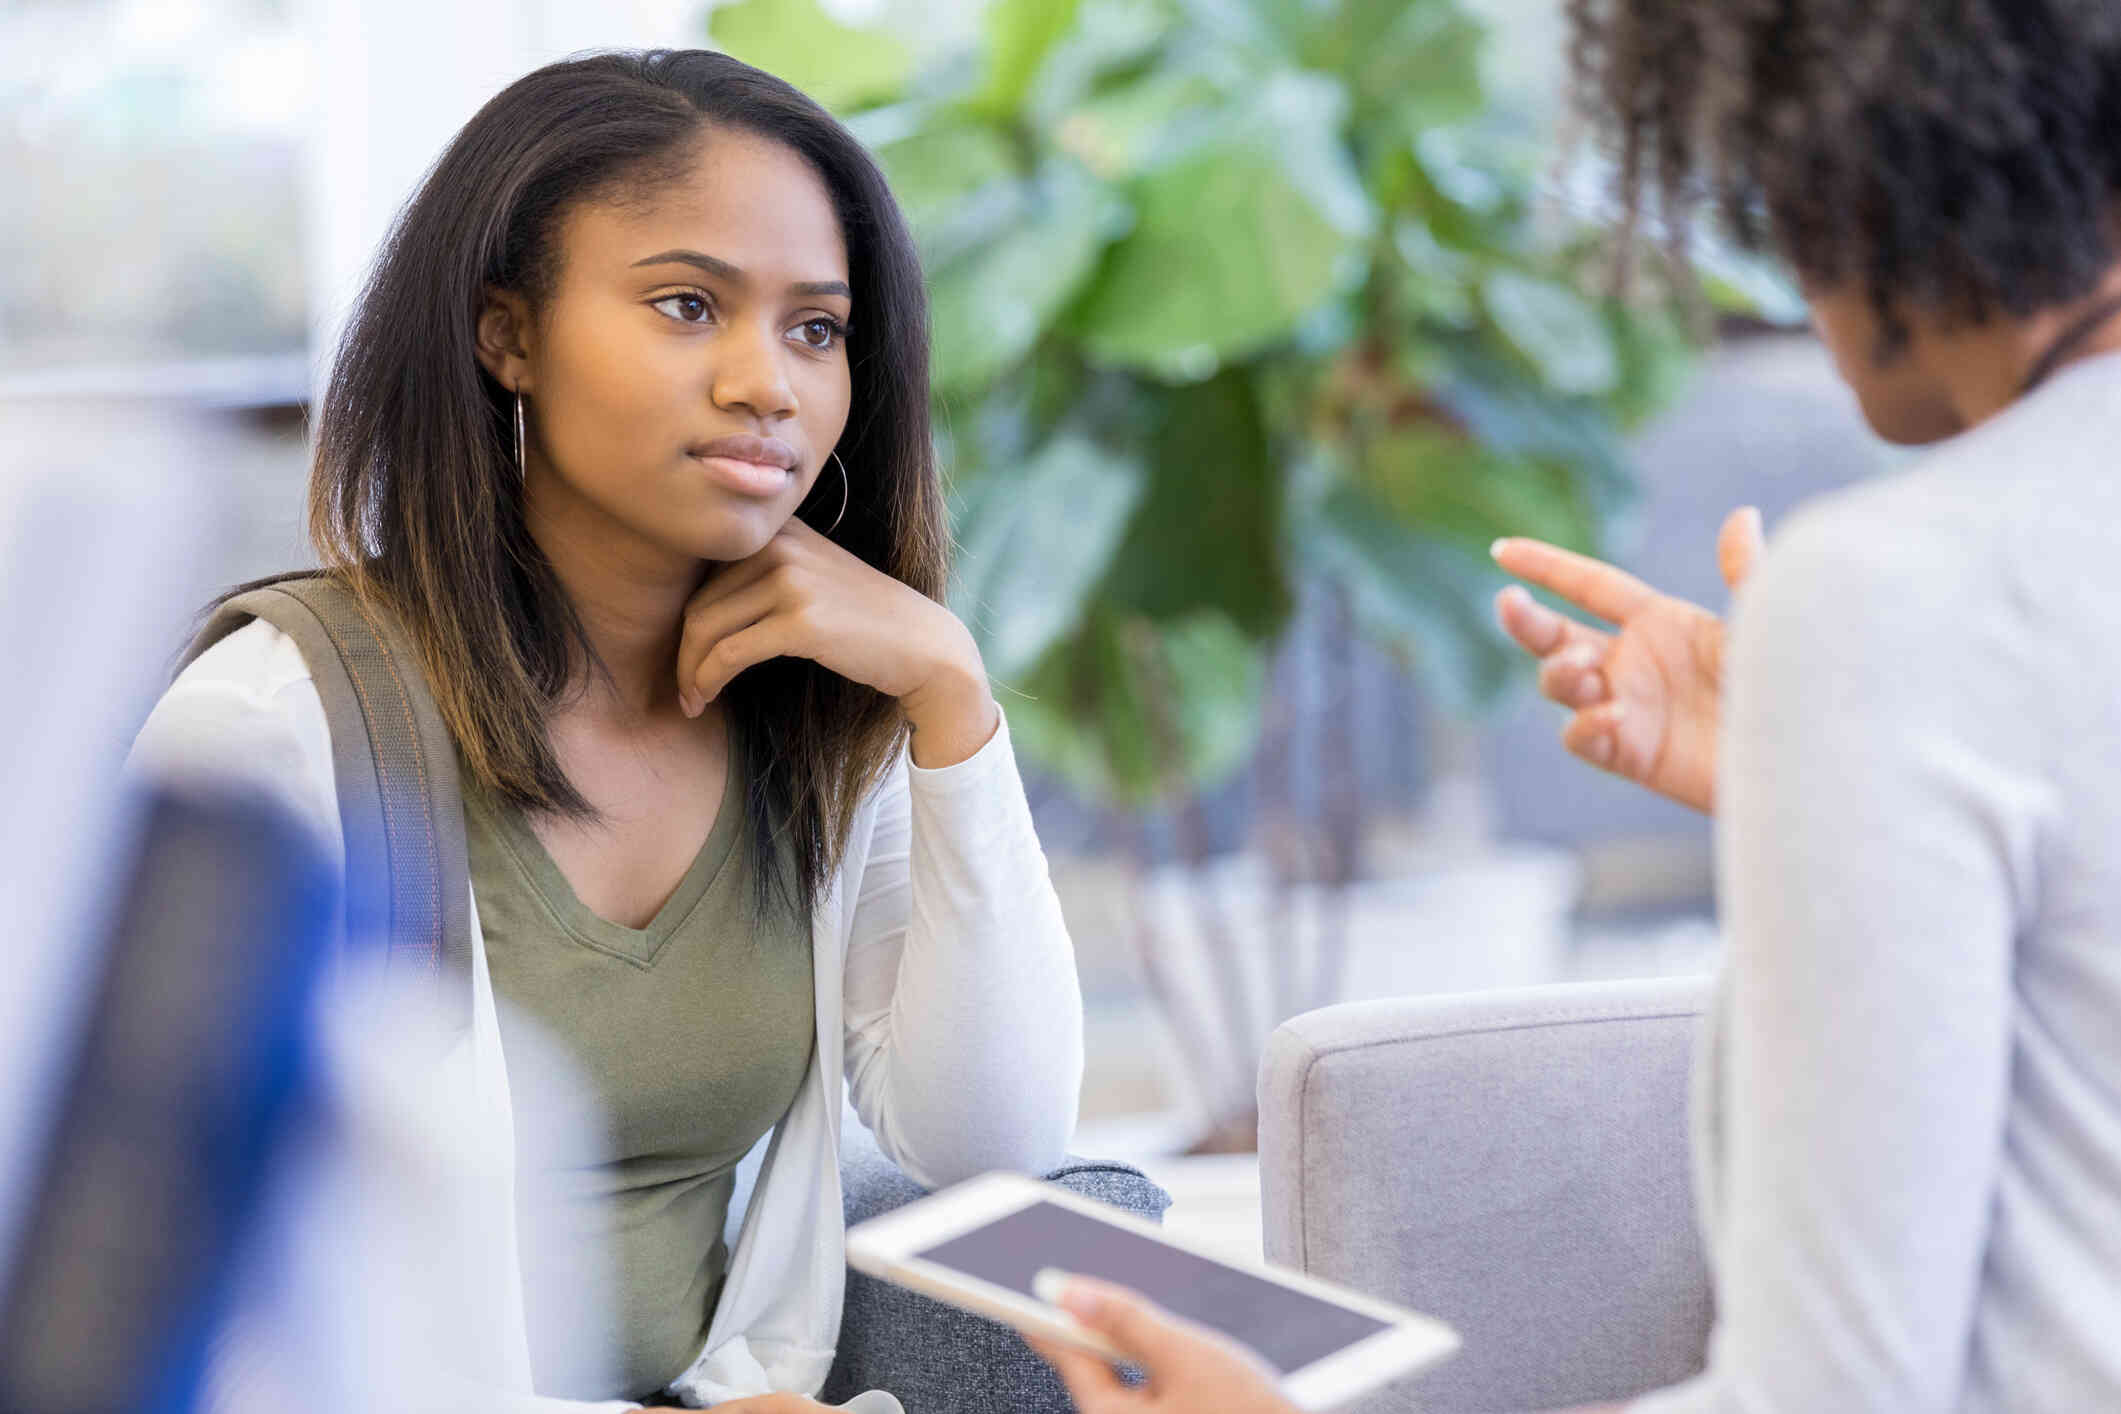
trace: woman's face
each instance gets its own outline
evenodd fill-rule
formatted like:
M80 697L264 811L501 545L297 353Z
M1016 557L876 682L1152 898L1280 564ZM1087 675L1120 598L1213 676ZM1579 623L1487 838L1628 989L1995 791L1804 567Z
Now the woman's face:
M804 159L782 145L746 134L714 132L700 144L687 172L642 206L584 203L566 214L561 227L562 265L551 298L534 316L517 296L498 291L480 321L481 359L502 383L524 393L529 466L526 492L533 524L621 537L676 559L730 561L752 556L774 537L806 496L847 422L851 392L844 326L853 317L845 242L826 186ZM704 454L710 443L730 437L762 439L721 458Z
M1859 288L1843 285L1827 288L1807 282L1804 290L1816 333L1832 354L1840 377L1854 391L1868 425L1884 440L1901 445L1921 445L1941 441L1964 429L1945 384L1910 347L1902 347L1896 355L1881 362L1882 331L1870 301Z

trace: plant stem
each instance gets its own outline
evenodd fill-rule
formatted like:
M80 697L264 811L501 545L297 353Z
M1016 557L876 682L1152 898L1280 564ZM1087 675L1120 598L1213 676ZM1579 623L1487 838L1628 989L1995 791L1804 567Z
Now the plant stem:
M1125 643L1144 687L1144 701L1150 736L1166 798L1178 801L1174 814L1175 833L1200 935L1221 1008L1223 1026L1241 1095L1249 1096L1255 1088L1259 1049L1254 1008L1246 983L1241 957L1205 868L1209 853L1206 817L1197 792L1192 789L1185 769L1184 746L1177 720L1177 691L1153 626L1134 619L1125 625Z
M1350 885L1363 874L1364 801L1354 746L1356 705L1353 610L1345 586L1330 579L1325 586L1326 624L1323 637L1326 696L1321 747L1322 804L1329 857L1319 905L1319 945L1311 1006L1324 1006L1338 1000L1344 985L1349 938L1348 899Z

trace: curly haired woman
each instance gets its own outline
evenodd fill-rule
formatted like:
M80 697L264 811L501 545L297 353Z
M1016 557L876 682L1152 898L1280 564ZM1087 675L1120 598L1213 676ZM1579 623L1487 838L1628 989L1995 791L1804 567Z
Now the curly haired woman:
M1524 540L1497 545L1499 561L1616 625L1599 632L1504 591L1503 623L1542 663L1543 690L1573 711L1563 739L1584 759L1717 815L1720 901L1731 954L1695 1097L1696 1184L1713 1266L1716 1324L1701 1374L1624 1406L1641 1414L2121 1409L2121 803L2121 483L2121 8L2096 0L1584 0L1572 6L1577 82L1616 145L1626 210L1653 192L1677 244L1691 208L1712 204L1741 238L1771 244L1801 276L1817 328L1873 429L1889 441L1937 445L1909 471L1822 500L1781 529L1751 574L1758 520L1734 516L1721 545L1727 578L1743 581L1726 665L1722 624L1612 568ZM1114 1291L1076 1284L1077 1315L1143 1359L1149 1383L1130 1388L1090 1357L1051 1350L1086 1413L1261 1414L1288 1409L1251 1358Z

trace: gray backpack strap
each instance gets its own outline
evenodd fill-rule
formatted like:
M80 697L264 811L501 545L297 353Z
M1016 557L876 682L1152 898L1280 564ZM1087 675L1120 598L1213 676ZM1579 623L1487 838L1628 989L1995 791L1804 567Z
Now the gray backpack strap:
M400 628L385 615L366 609L337 577L312 573L282 576L221 603L182 655L178 670L253 618L264 619L293 638L310 670L322 702L331 738L338 803L345 839L345 912L350 943L388 939L388 965L462 983L462 1025L469 1026L471 942L466 838L454 743L425 684L424 675Z

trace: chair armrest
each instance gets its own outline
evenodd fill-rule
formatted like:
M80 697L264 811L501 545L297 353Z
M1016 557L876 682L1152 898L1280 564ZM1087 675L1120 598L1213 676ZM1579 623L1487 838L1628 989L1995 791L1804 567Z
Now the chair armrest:
M915 1414L1068 1414L1073 1407L1057 1377L1010 1328L849 1269L837 1357L821 1398L836 1404L867 1388L887 1389ZM851 1122L843 1129L842 1178L845 1217L849 1226L922 1197L927 1192L888 1161L866 1130ZM1047 1178L1074 1192L1158 1222L1171 1203L1168 1193L1128 1165L1071 1158Z
M1686 1130L1687 1082L1693 1033L1710 991L1705 978L1553 986L1334 1006L1292 1019L1270 1037L1260 1079L1263 1224L1268 1257L1449 1321L1466 1340L1459 1355L1427 1376L1372 1399L1363 1410L1429 1410L1522 1410L1618 1398L1686 1377L1701 1367L1711 1316L1709 1280L1694 1222Z

